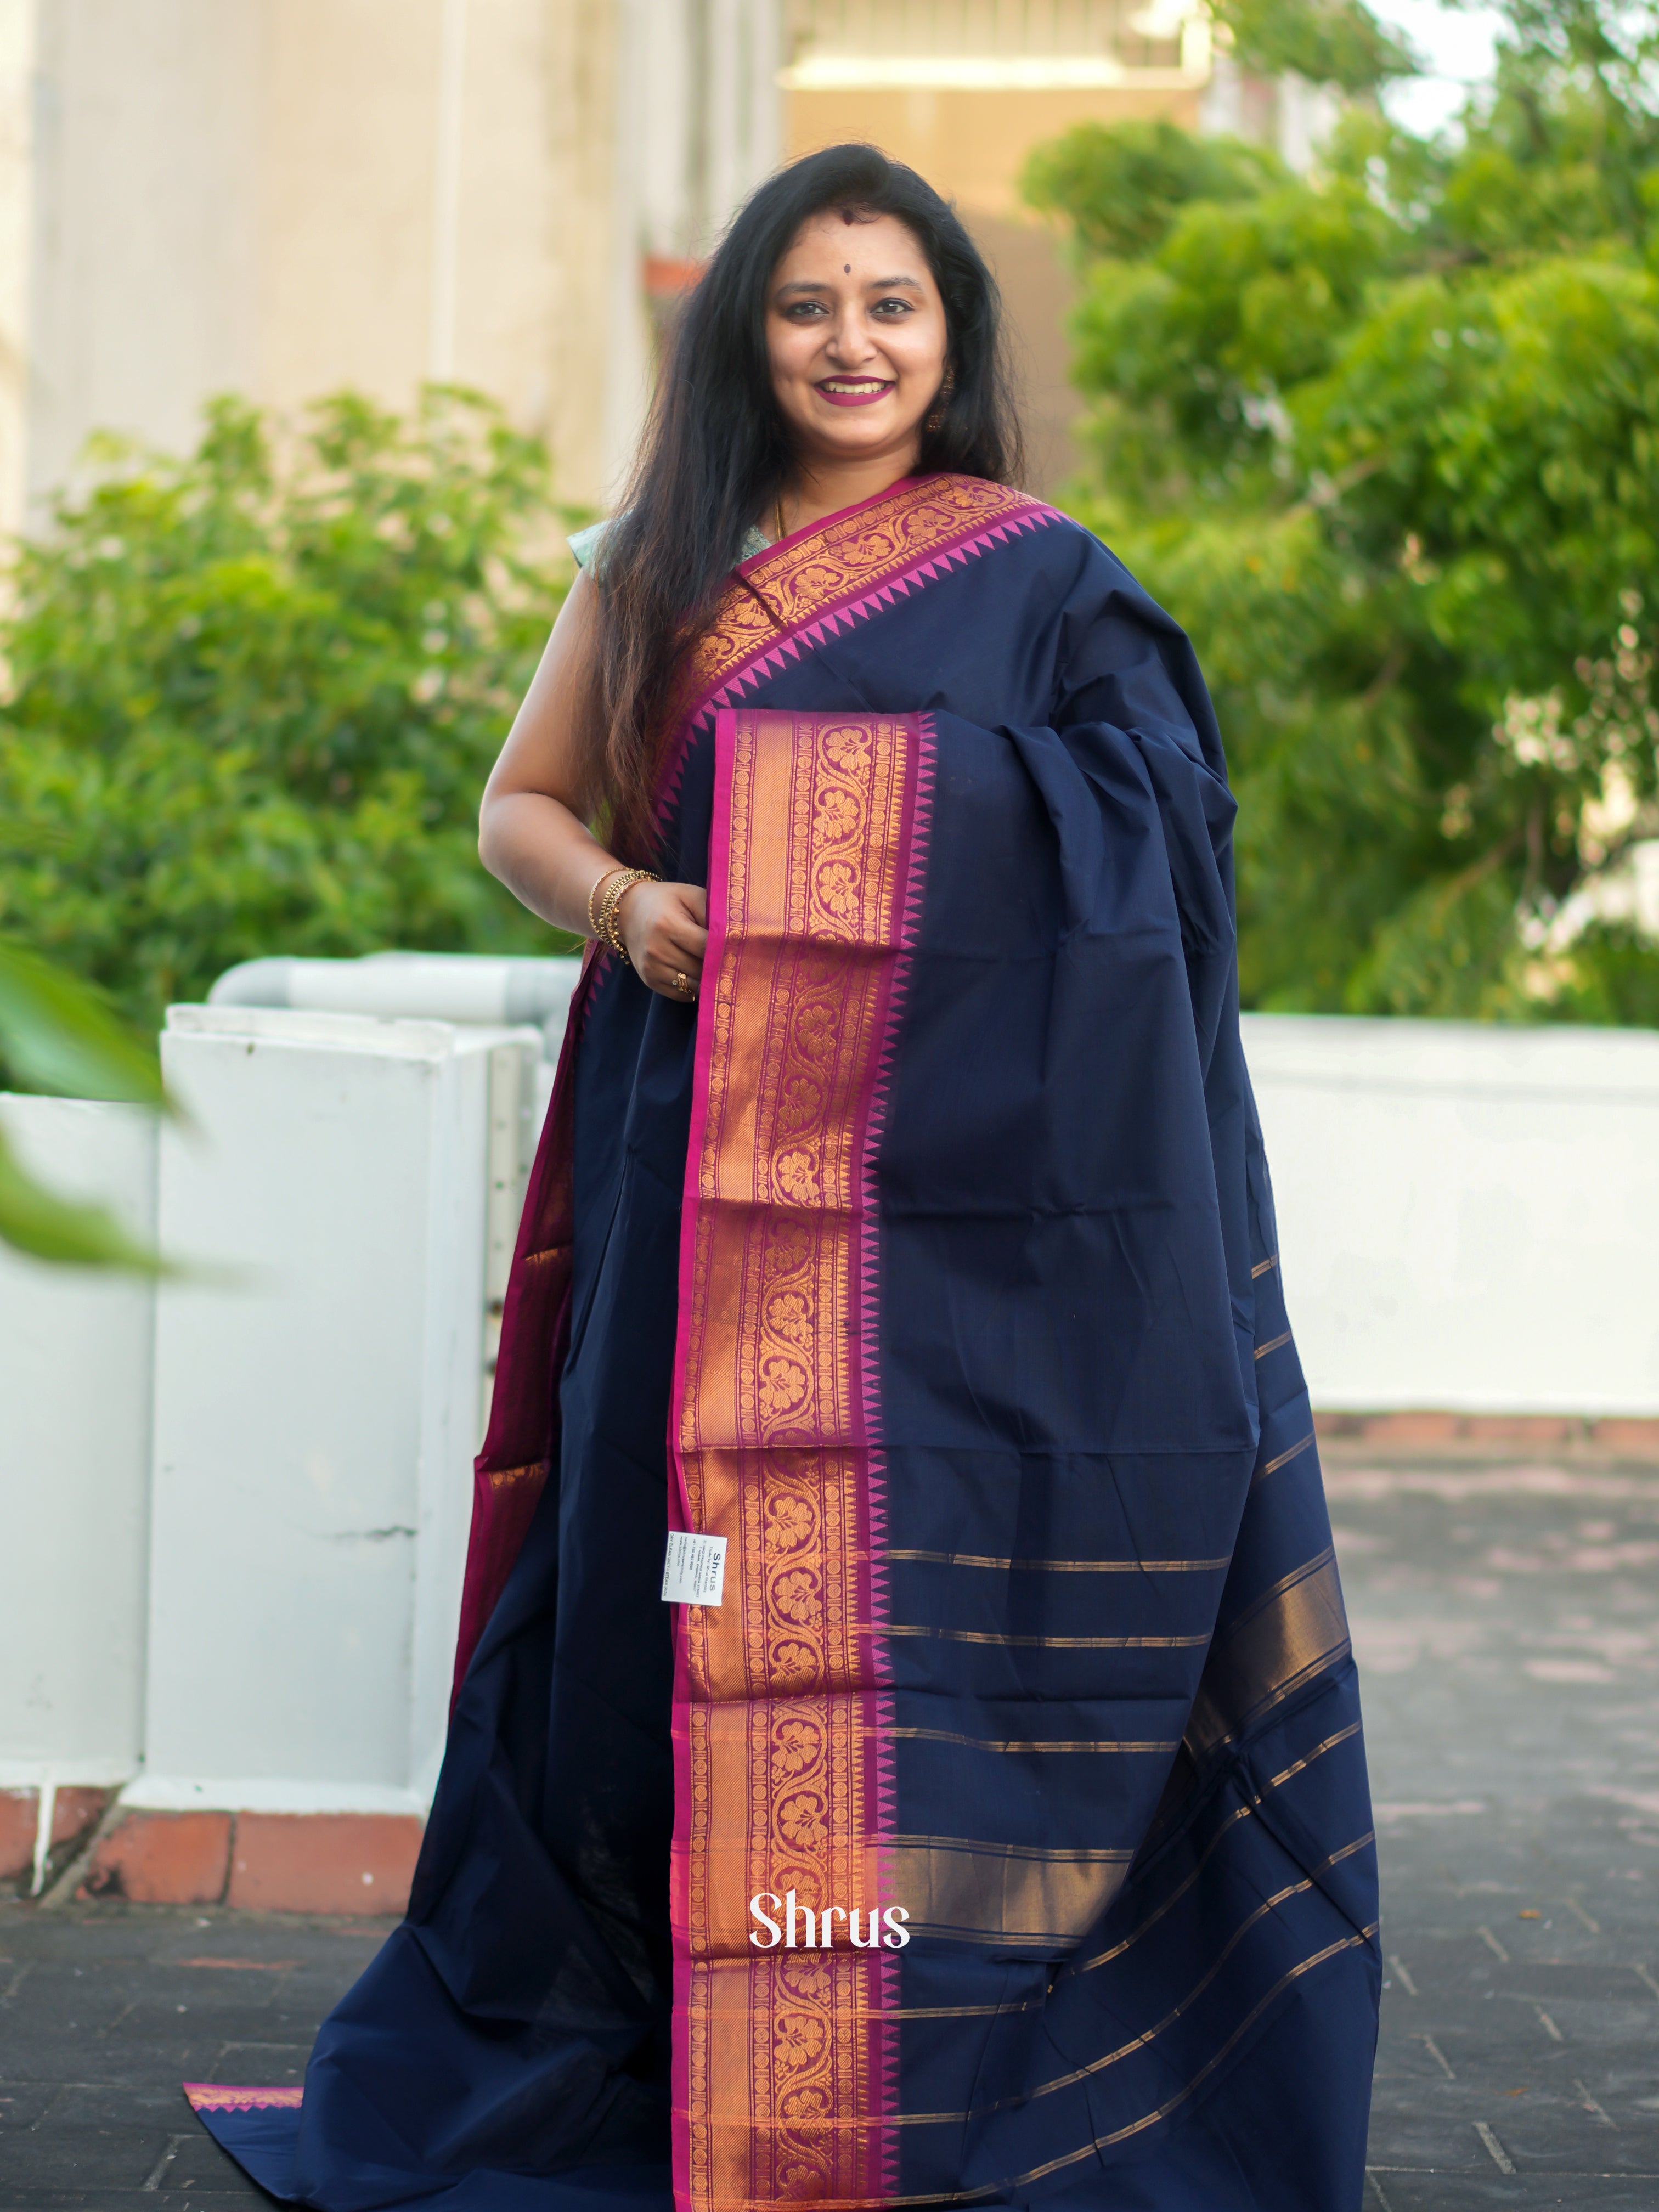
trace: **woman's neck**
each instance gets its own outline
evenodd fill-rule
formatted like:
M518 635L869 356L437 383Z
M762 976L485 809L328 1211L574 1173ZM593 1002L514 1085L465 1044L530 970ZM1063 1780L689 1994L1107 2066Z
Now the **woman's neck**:
M902 453L873 455L866 459L799 465L793 478L780 495L776 514L764 519L766 529L787 536L845 509L877 496L914 471L918 456L914 441Z

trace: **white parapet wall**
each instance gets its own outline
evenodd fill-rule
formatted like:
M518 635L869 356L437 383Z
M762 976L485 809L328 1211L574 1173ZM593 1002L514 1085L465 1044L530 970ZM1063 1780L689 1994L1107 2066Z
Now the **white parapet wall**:
M1277 1202L1286 1297L1316 1407L1348 1411L1434 1408L1461 1412L1650 1417L1659 1413L1659 1033L1560 1027L1512 1028L1437 1022L1255 1016L1244 1021L1246 1050L1264 1126Z
M505 1166L491 1142L491 1092L511 1119L526 1113L539 1031L216 1006L173 1008L161 1046L165 1077L186 1119L161 1136L157 1230L163 1249L199 1273L161 1286L156 1321L149 1632L143 1778L126 1793L129 1804L266 1810L423 1811L441 1750L489 1340L492 1158L500 1170L496 1206L517 1216L524 1146Z
M44 1264L0 1249L0 1790L112 1784L132 1773L141 1755L155 1292L149 1281ZM155 1230L156 1133L153 1117L129 1106L50 1097L0 1097L0 1125L27 1168L57 1190L107 1205L132 1232L148 1242Z

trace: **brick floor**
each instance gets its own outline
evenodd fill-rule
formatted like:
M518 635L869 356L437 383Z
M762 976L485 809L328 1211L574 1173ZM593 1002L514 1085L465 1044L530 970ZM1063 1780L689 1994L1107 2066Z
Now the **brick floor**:
M1491 2206L1569 2207L1571 2212L1656 2212L1659 2196L1659 1468L1562 1455L1471 1458L1462 1438L1436 1460L1384 1436L1335 1439L1328 1447L1334 1514L1362 1660L1382 1847L1389 1976L1376 2087L1366 2212L1473 2212ZM0 1905L0 2212L207 2212L264 2203L194 2124L177 2090L181 2078L298 2081L317 2022L366 1961L390 1922L92 1900L46 1913L19 1901ZM341 1868L361 1885L361 1838L342 1838Z
M315 2026L374 1952L390 1921L329 1922L229 1911L94 1901L48 1912L13 1902L0 1911L0 2204L8 2212L141 2212L161 2205L215 2212L223 2206L269 2204L196 2124L178 2089L182 2079L300 2081Z
M1659 2197L1659 1468L1401 1459L1380 1463L1372 1444L1327 1446L1328 1480L1360 1657L1382 1857L1388 1978L1373 2106L1367 2212L1470 2212L1486 2206L1565 2207L1581 2212L1655 2212Z

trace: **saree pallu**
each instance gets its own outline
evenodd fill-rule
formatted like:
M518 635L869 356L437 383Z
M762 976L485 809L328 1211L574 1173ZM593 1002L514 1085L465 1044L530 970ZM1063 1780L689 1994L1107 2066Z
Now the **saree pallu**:
M1228 795L1218 737L1187 641L1097 543L1048 507L975 479L914 480L744 562L687 679L661 794L665 873L708 884L711 937L698 1006L674 1006L604 957L586 969L520 1235L477 1501L450 1744L407 1921L323 2030L297 2113L203 2112L261 2179L316 2205L748 2207L962 2204L1343 2212L1359 2204L1378 1982L1375 1867L1357 1692L1309 1407L1286 1318L1267 1173L1238 1038ZM656 1595L668 1527L726 1539L720 1602L667 1608Z

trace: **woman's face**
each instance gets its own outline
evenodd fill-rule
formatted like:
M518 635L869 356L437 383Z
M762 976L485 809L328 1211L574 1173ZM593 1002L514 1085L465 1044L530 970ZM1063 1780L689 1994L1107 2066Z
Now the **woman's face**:
M773 388L804 463L892 460L907 467L914 459L922 423L939 392L946 363L947 336L944 305L921 246L906 224L891 215L848 222L837 210L810 219L779 262L770 280L766 325Z

